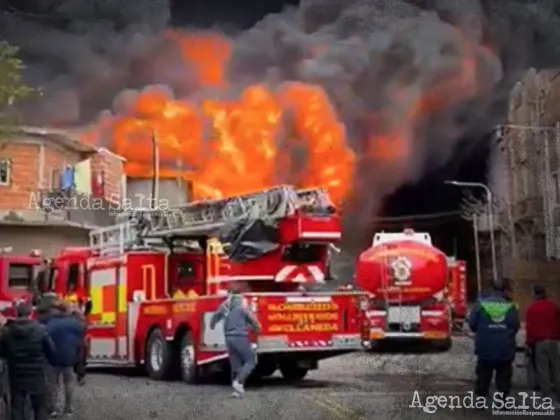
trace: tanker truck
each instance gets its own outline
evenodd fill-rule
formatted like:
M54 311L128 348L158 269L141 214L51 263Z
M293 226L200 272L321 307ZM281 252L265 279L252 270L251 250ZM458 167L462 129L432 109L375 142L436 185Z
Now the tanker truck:
M370 301L365 330L365 334L372 348L383 344L400 341L430 344L429 348L439 351L447 351L451 348L452 314L449 302L447 287L449 273L447 256L432 244L431 236L427 233L418 233L406 228L403 232L395 233L380 232L374 235L372 246L360 254L356 263L355 282L357 287L370 293Z

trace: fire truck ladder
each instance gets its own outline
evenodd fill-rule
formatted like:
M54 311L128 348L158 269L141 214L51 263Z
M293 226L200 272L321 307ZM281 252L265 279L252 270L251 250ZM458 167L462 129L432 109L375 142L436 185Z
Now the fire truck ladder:
M226 224L233 224L250 219L278 219L291 215L299 208L316 209L325 209L332 206L327 194L323 189L310 189L298 191L289 186L280 186L260 192L216 200L199 201L165 209L140 209L133 211L127 222L90 232L90 247L103 255L122 253L136 245L149 246L150 241L160 242L161 238L175 236L195 237L210 236L217 234Z

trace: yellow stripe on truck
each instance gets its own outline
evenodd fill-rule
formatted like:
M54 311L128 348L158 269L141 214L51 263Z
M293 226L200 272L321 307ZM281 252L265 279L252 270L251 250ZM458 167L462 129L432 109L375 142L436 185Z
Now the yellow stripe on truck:
M92 308L91 313L93 315L98 315L102 313L102 287L97 286L97 287L92 286L90 289L90 296Z

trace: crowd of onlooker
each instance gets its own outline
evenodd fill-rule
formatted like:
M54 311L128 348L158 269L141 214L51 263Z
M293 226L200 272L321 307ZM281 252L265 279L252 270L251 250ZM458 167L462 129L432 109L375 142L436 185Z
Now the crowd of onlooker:
M84 318L79 307L56 301L32 317L33 307L29 302L21 302L16 305L16 318L9 320L0 315L0 356L6 360L8 366L12 419L17 420L25 419L29 401L36 420L43 420L49 417L56 417L73 412L73 392L76 377L79 383L83 384L85 376L85 353L86 349L85 332L86 327ZM59 394L63 394L63 404L59 404Z

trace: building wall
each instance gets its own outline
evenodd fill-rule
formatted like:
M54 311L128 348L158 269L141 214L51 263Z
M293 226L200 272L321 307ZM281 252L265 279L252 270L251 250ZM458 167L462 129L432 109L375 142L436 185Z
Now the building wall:
M10 161L10 179L8 185L0 185L0 219L8 217L12 220L43 221L67 221L94 226L100 226L114 223L116 218L112 214L119 210L119 205L126 192L123 164L123 159L105 149L92 150L86 154L78 151L71 139L67 139L67 144L58 142L44 135L22 135L15 138L6 139L0 149L0 158ZM79 192L69 205L74 208L61 211L54 211L46 215L40 210L43 196L48 195L51 200L61 202L61 197L56 198L60 187L60 177L67 165L75 165L89 157L92 175L96 170L102 179L103 190L97 199Z
M25 209L28 205L31 194L37 190L37 186L39 179L39 145L19 144L10 143L9 139L0 153L0 159L4 160L8 160L10 169L9 174L9 181L8 185L0 185L0 210L5 210L14 208L19 209Z
M190 199L188 192L188 187L182 179L160 179L158 182L158 205L160 209L164 209L168 206L173 206L187 203ZM151 200L152 194L152 179L143 179L127 178L127 197L131 207L148 207L152 204Z
M105 149L99 149L97 153L91 158L92 174L94 176L101 176L103 185L103 198L107 201L113 203L119 202L126 197L126 179L124 175L123 159L117 155Z
M8 185L0 185L0 210L23 210L28 209L32 195L37 193L40 189L56 188L61 174L67 164L73 165L81 160L81 154L41 139L21 136L23 137L7 139L4 147L0 152L0 159L8 159L10 163L10 181Z
M509 198L508 206L502 210L501 216L507 216L510 226L506 235L510 244L507 248L505 257L513 256L526 261L543 260L560 257L560 243L556 239L560 234L560 216L557 224L555 215L560 213L560 132L558 123L560 119L560 72L556 70L536 71L531 69L512 91L510 99L509 119L503 130L503 148L507 163Z
M509 258L505 263L509 268L509 274L512 280L513 294L514 300L518 303L523 315L527 306L531 301L531 289L534 284L538 284L544 286L547 290L549 297L558 302L560 301L560 283L558 280L558 274L560 271L560 261L550 261L546 262L538 261L522 261Z
M51 256L57 253L63 248L67 246L87 246L89 243L89 238L87 230L76 228L60 226L0 226L0 247L13 247L12 253L27 254L36 249L40 249L44 255Z

